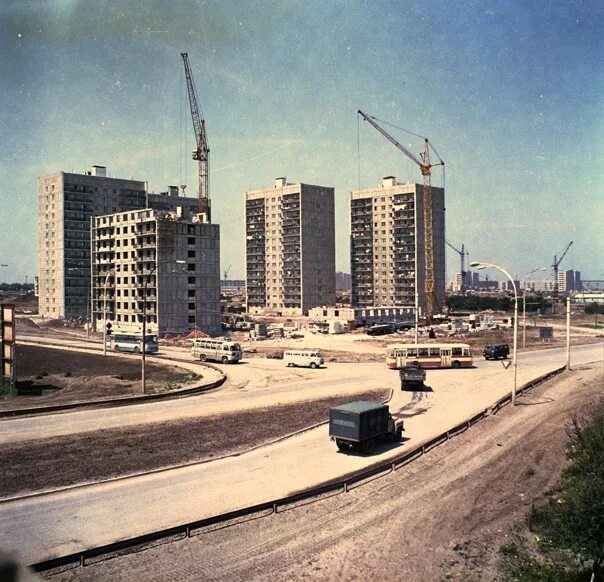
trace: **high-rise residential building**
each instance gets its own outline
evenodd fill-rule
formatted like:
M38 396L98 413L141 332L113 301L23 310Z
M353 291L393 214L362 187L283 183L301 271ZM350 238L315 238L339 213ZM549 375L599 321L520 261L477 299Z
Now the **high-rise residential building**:
M269 310L289 315L306 314L311 307L326 305L333 305L335 301L335 243L334 188L299 183L295 184L287 183L285 178L277 178L274 187L248 191L245 196L246 218L246 275L248 312L257 313Z
M146 209L95 217L92 235L93 246L92 311L94 324L111 322L112 330L140 332L144 313L149 333L181 333L197 329L212 335L220 333L220 237L218 225L202 222L201 216L181 212L159 211Z
M81 174L61 172L38 178L39 218L38 222L39 252L39 313L46 317L66 318L81 317L87 319L89 312L90 284L90 234L92 217L134 209L153 208L175 210L178 206L195 213L198 203L197 199L178 196L178 188L170 187L169 192L164 194L148 193L146 182L142 181L108 177L105 166L93 166L91 170Z
M426 312L425 277L425 254L423 185L413 183L401 184L392 176L387 176L378 187L351 192L351 247L352 305L356 307L369 306L414 306L416 283L421 314ZM445 292L445 226L444 189L432 186L432 190L434 290L437 312L444 302Z
M572 270L567 270L563 271L558 271L558 286L559 292L563 293L567 293L582 290L581 274L580 271Z

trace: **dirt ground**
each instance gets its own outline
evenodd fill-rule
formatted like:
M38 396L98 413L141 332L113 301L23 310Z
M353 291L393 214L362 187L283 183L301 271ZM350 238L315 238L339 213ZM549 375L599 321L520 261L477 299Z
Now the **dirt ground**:
M0 410L57 404L83 400L131 396L141 393L141 368L140 357L104 357L100 354L78 352L25 345L17 345L16 358L18 369L18 389L29 392L21 395L0 395ZM197 383L202 376L175 366L168 366L147 361L145 370L148 393L152 393L175 389ZM37 389L42 391L39 395L28 393Z
M58 488L80 483L95 481L177 465L206 460L239 452L327 420L329 407L349 401L350 397L341 396L305 402L300 404L278 406L210 417L144 425L125 429L102 430L91 433L1 445L2 470L0 474L0 497L8 497L35 491ZM355 399L384 401L391 391L381 389L355 395Z
M345 493L230 527L202 530L189 539L164 543L140 553L130 554L72 570L52 578L64 580L260 580L264 581L341 580L404 580L423 582L429 580L493 581L498 575L499 549L523 529L532 501L555 484L564 465L566 430L572 414L583 413L604 395L604 376L601 365L594 369L583 369L564 374L519 399L517 407L508 407L402 469Z

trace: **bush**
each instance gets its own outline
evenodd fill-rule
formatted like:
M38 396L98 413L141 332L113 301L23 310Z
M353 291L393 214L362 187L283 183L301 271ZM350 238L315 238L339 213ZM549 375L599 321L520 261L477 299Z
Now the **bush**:
M586 420L574 417L567 447L567 456L569 463L563 474L560 485L556 491L552 493L545 504L532 510L530 521L531 528L539 534L545 547L566 551L572 555L578 563L592 563L593 581L604 581L604 399L595 409L592 417Z
M585 313L588 314L604 314L604 304L596 303L590 303L585 306Z

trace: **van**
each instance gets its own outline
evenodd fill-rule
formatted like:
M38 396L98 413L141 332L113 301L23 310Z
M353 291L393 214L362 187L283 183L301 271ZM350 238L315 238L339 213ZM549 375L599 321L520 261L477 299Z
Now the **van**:
M210 339L194 339L190 354L196 359L202 361L211 360L223 363L224 364L240 362L242 355L242 351L239 343L229 341Z
M283 359L288 367L304 367L317 368L324 364L324 360L320 353L315 351L295 350L286 350L284 352Z
M485 346L483 353L485 360L492 359L505 359L509 357L510 350L508 344L490 344Z

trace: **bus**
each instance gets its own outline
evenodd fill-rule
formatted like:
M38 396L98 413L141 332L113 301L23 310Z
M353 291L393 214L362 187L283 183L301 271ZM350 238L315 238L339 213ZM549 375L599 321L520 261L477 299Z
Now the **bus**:
M286 350L284 352L283 359L288 367L309 367L313 369L317 368L324 364L324 360L319 352L300 350Z
M240 361L242 357L242 352L240 344L235 342L215 339L194 339L190 354L196 359L202 361L211 360L223 363L223 364L236 363Z
M436 344L438 343L421 344L392 344L387 346L386 365L392 369L399 369L404 366L417 363L423 368L450 368L472 367L473 363L471 350L469 344L459 343Z
M117 352L127 352L140 353L142 349L142 335L119 333L115 333L110 336L110 345L113 350ZM146 335L145 346L145 353L154 353L158 351L159 347L157 337L153 335Z

